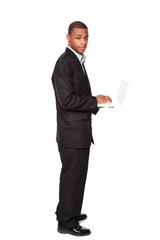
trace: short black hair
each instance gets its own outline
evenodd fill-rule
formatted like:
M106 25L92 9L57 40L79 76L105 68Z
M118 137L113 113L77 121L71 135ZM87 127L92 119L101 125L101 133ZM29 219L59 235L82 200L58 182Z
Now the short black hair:
M70 36L74 28L79 28L88 29L88 28L84 23L79 21L74 21L76 22L72 22L69 26L68 31L68 33Z

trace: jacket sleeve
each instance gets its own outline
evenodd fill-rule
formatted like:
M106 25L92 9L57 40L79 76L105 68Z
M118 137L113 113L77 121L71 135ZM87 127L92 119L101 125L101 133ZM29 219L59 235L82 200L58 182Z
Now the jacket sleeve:
M58 61L56 64L52 78L52 80L55 91L56 96L61 108L68 110L77 111L89 111L93 112L98 110L97 101L96 97L92 96L84 95L76 95L74 89L72 78L68 66L61 62L63 61Z

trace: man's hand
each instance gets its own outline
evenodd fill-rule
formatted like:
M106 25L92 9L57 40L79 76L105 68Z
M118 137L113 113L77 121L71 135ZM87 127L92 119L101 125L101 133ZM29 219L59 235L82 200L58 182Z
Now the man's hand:
M111 104L112 100L109 96L99 95L98 95L96 96L97 102L97 104L101 104L105 103L109 101Z

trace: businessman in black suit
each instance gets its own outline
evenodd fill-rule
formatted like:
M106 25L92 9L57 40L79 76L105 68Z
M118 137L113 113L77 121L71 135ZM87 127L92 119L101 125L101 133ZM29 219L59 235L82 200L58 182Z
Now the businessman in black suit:
M88 40L88 30L86 25L81 22L73 22L69 27L67 36L68 46L63 54L58 59L55 66L52 77L53 86L55 91L57 114L57 141L61 159L62 165L60 178L59 201L56 212L58 223L58 232L71 234L77 236L83 236L91 234L90 230L79 225L79 221L83 220L87 218L87 214L81 214L82 205L85 185L88 167L89 154L91 142L93 143L91 120L91 115L97 113L99 109L97 104L112 101L110 97L102 95L92 96L89 80L84 66L84 62L86 58L84 54L83 54L87 46Z

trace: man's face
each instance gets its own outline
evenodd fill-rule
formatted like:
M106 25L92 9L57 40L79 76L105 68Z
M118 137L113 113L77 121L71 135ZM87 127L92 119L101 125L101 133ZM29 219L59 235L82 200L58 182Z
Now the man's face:
M71 34L72 35L67 35L66 38L67 36L68 45L77 52L81 54L83 54L87 46L88 42L88 30L86 29L78 28L74 28Z

